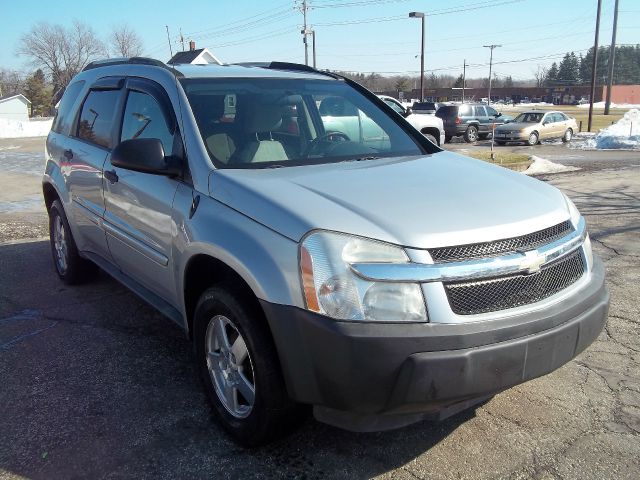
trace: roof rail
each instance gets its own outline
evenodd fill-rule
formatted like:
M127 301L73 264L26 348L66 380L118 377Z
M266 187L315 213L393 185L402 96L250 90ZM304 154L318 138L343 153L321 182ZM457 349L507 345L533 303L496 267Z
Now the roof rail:
M132 57L128 58L115 58L92 61L84 67L82 71L85 71L101 67L116 65L143 65L154 66L166 69L178 74L178 72L164 63L156 59L141 57Z
M331 73L333 72L319 70L307 65L295 63L276 61L272 61L268 62L248 62L234 63L233 65L248 67L256 67L274 70L280 70L313 73L321 75L329 76L333 78L342 78L341 76Z

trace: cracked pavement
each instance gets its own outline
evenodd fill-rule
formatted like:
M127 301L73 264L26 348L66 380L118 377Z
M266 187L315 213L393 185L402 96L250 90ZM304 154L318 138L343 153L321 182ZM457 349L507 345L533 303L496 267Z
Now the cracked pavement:
M103 273L92 283L76 287L63 286L55 276L46 240L0 244L0 479L35 478L274 478L527 479L640 479L640 169L626 163L613 169L591 169L543 178L567 193L586 217L594 248L604 259L612 298L608 324L596 342L574 360L553 373L498 394L482 406L438 423L420 423L389 433L358 434L342 431L309 419L289 437L264 448L245 451L231 442L214 422L192 361L191 346L179 329ZM0 234L6 230L17 218L0 215Z

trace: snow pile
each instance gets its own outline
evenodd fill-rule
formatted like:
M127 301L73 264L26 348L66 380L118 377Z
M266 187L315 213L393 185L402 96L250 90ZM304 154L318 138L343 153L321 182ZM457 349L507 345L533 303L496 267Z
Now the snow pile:
M636 109L631 109L619 121L608 127L601 130L594 136L587 139L583 148L594 149L625 149L640 150L640 110Z
M51 128L53 119L36 120L28 121L22 121L0 118L0 138L40 137L47 136Z
M568 166L552 162L534 155L530 157L533 163L523 173L527 175L536 175L568 172L580 170L578 167Z
M640 104L619 104L611 103L610 108L619 109L636 109L640 108ZM594 102L594 108L599 109L605 109L605 102ZM581 104L576 107L584 109L589 109L589 103L584 103L586 104Z

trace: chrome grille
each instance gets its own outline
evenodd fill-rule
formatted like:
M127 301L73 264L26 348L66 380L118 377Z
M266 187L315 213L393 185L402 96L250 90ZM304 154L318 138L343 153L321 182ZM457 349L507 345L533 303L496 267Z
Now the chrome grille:
M537 302L554 294L568 287L575 282L584 274L585 268L581 248L555 262L544 267L537 273L529 275L515 275L479 281L465 282L452 282L444 283L445 290L451 307L454 313L461 315L477 314L512 308Z
M573 229L569 220L545 229L525 235L496 241L441 248L428 249L435 263L441 263L467 260L471 259L493 257L525 250L532 250L542 245L550 243L570 233Z

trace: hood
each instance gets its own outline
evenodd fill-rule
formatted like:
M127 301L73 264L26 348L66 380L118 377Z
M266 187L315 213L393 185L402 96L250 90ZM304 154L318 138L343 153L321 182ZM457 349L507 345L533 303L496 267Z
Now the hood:
M512 122L497 126L495 130L523 130L530 129L539 128L540 124L538 123L526 123Z
M297 242L310 230L323 229L353 234L414 248L428 248L488 241L522 235L554 225L570 218L563 195L554 187L519 173L449 152L440 152L431 155L270 169L220 169L211 172L209 183L210 195L217 200Z

